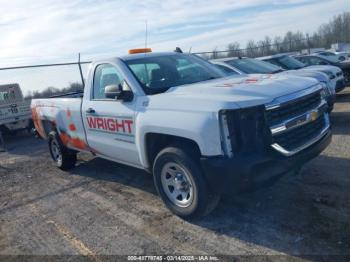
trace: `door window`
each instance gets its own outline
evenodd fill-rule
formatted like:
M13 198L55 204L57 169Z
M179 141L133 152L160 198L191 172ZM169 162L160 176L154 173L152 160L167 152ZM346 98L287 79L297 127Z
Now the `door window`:
M106 86L111 85L122 85L123 79L121 75L118 71L113 65L107 64L101 64L96 67L95 72L93 86L93 99L107 99L105 96L105 90Z

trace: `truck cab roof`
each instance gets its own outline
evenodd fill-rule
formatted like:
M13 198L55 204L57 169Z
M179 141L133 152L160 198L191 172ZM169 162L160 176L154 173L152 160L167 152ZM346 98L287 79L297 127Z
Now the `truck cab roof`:
M255 59L264 60L269 59L278 58L286 56L287 56L291 55L287 53L279 53L281 54L276 54L262 57L258 57Z
M92 61L92 64L98 64L112 62L117 60L121 60L125 62L136 60L147 57L147 58L151 58L167 56L172 56L177 54L179 53L173 52L149 52L147 53L140 53L130 54L119 56L111 57L103 59L100 59Z
M23 95L21 90L18 84L7 84L5 85L0 85L0 105L10 104L13 103L18 102L22 102L23 100Z
M128 61L135 60L142 58L149 57L157 57L166 56L170 56L175 55L180 53L172 52L150 52L148 53L143 53L131 54L123 56L121 56L118 58L124 61Z
M226 62L226 61L238 59L244 58L246 57L227 57L225 58L212 59L209 61L214 62Z

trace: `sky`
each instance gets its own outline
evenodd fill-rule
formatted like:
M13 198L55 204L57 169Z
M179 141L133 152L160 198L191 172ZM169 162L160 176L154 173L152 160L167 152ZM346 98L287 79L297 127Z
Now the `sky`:
M288 30L312 33L320 24L328 22L333 16L350 10L350 0L215 0L142 0L86 0L82 1L78 0L0 0L0 67L32 64L66 62L76 61L79 52L82 56L82 60L90 60L127 54L127 49L145 47L146 20L148 30L147 45L155 51L172 51L177 45L185 51L197 52L225 49L230 42L239 42L243 48L248 40L260 40L267 36L284 35ZM40 90L48 86L63 87L69 83L79 81L78 67L65 67L63 68L29 69L6 71L0 71L0 83L16 82L20 84L25 95L29 90Z

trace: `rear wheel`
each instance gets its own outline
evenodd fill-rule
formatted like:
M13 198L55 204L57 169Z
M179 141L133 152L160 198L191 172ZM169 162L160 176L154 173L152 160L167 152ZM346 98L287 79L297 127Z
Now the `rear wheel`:
M49 148L51 156L55 163L57 167L63 170L67 170L72 168L75 166L77 158L77 153L69 149L63 145L57 133L58 132L52 131L49 135Z
M202 172L198 162L192 154L184 149L173 147L168 147L159 152L155 160L153 168L154 178L154 182L158 193L167 207L175 214L181 217L188 218L193 218L203 216L209 213L215 208L219 201L219 195L211 192Z

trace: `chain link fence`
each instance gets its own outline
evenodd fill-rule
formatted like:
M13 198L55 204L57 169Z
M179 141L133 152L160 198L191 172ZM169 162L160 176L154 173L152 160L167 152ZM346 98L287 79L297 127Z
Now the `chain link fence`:
M315 39L307 38L301 38L303 39L291 40L286 40L279 42L271 43L269 39L264 41L260 41L259 44L255 44L252 40L247 43L247 48L241 49L236 47L240 47L238 43L231 44L227 50L215 50L206 52L202 52L192 53L200 56L205 59L216 59L230 57L249 57L253 58L271 55L281 53L299 54L300 53L311 53L313 48L318 48L319 46L315 45Z

